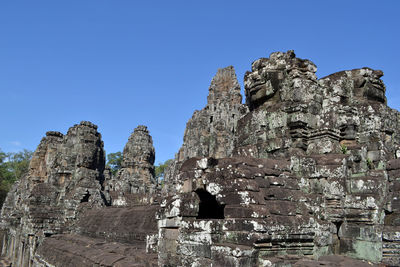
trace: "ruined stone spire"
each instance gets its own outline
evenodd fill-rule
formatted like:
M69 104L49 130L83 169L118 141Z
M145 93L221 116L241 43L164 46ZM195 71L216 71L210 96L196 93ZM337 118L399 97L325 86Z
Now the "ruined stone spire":
M153 172L150 170L155 168L153 166L155 158L155 150L153 146L153 142L148 130L146 126L140 125L135 128L133 133L130 136L127 143L124 148L123 155L122 168L148 168L151 174ZM149 180L152 180L154 177L149 176Z
M70 128L66 135L53 131L47 132L34 153L29 168L29 173L14 184L7 197L2 208L1 221L3 229L10 229L12 235L8 237L8 242L14 242L18 241L26 245L26 251L9 251L14 257L14 262L19 262L21 266L28 266L32 255L29 251L35 251L36 247L45 236L70 231L74 229L73 225L80 210L85 207L99 207L105 204L102 197L101 188L103 180L103 173L105 162L103 146L100 133L97 132L97 126L88 121L82 121L81 123ZM32 235L39 240L32 243Z
M210 106L211 110L216 105L222 102L227 102L233 105L242 104L242 96L240 92L240 86L237 79L233 65L228 67L224 68L218 70L216 74L213 78L210 85L209 90L209 94L207 98L207 106Z
M246 112L246 108L242 103L242 97L240 91L240 87L233 66L229 66L218 70L211 82L209 89L209 94L207 98L208 102L206 107L200 111L196 111L188 122L186 128L184 136L184 141L182 147L179 152L178 160L182 161L192 157L205 156L220 158L225 157L231 154L233 147L233 137L238 119Z
M123 150L123 157L121 169L118 172L115 177L110 177L110 179L106 181L106 189L111 205L118 206L126 206L135 203L131 203L132 198L127 197L132 194L137 194L150 193L150 195L156 190L158 183L155 178L154 169L155 151L152 139L146 126L139 125L130 136Z
M242 103L242 96L240 92L240 88L233 65L218 70L211 82L207 99L207 105L200 111L196 110L191 118L187 123L184 135L182 146L177 154L175 159L166 170L164 190L172 186L167 183L175 183L177 173L183 161L193 157L210 157L221 158L230 156L233 150L234 136L237 126L237 122L248 110L246 106Z

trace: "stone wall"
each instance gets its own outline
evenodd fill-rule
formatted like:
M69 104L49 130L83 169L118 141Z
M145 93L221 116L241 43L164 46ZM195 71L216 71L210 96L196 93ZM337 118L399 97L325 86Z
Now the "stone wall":
M104 207L101 185L103 181L104 159L103 143L100 135L97 131L97 126L89 122L84 121L77 125L71 127L66 135L56 132L47 132L34 153L29 168L29 173L14 185L7 197L2 209L1 217L2 228L9 230L3 241L2 254L11 258L15 266L31 266L37 246L42 242L43 238L59 233L68 232L74 229L74 223L82 210L93 207Z
M56 132L48 132L35 151L28 175L16 183L7 197L1 216L3 242L2 255L10 258L14 266L232 266L368 266L381 264L400 266L400 208L399 204L400 162L400 113L386 106L385 87L381 79L384 72L365 68L339 72L317 80L315 64L308 60L297 58L293 51L272 53L270 57L256 60L244 77L246 104L242 104L239 85L233 67L218 70L211 83L206 107L194 114L187 124L182 146L168 170L163 187L154 178L154 149L151 136L145 126L137 126L124 148L122 168L114 177L105 167L103 145L96 126L86 121L72 127L66 135Z
M159 216L159 265L164 266L171 262L173 266L210 266L214 264L218 266L264 266L262 262L278 256L289 254L300 255L320 255L329 249L329 241L331 237L329 224L315 218L313 209L305 202L309 195L302 191L298 183L298 178L291 173L291 162L287 160L274 160L239 157L221 159L207 158L192 158L183 164L179 177L179 194L170 197L163 203Z
M237 127L234 133L234 147L229 158L210 157L200 153L194 155L206 158L193 158L183 162L177 176L176 193L169 195L163 203L159 218L159 265L171 262L178 266L187 266L191 261L196 266L209 266L212 262L224 266L270 266L264 264L295 264L295 259L309 255L317 258L326 255L343 255L358 259L395 265L399 264L397 217L393 207L398 195L395 188L396 172L395 158L399 156L400 138L398 131L400 114L386 106L385 87L381 79L383 72L365 68L336 73L318 80L315 75L316 67L311 61L297 58L293 51L272 53L270 57L257 60L252 64L252 70L245 75L246 102L250 111L237 121ZM204 217L200 207L214 202L213 210L222 212L217 216ZM267 171L265 166L271 166Z
M97 131L97 126L89 122L82 122L69 129L66 135L56 132L47 132L34 154L30 165L28 175L15 184L8 196L2 210L2 229L6 230L3 235L2 256L10 259L14 266L89 266L94 265L125 266L131 262L145 263L149 266L157 266L157 228L155 214L158 209L158 187L154 177L154 160L155 154L151 137L145 126L137 126L124 149L122 168L115 177L111 176L105 165L104 151L101 136Z

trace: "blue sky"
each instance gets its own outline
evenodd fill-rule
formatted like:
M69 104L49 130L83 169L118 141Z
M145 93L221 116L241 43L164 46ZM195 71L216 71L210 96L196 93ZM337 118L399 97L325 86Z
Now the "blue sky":
M34 150L47 130L66 132L69 127L86 119L98 125L104 141L107 153L121 151L133 129L140 124L148 125L156 150L156 163L172 158L181 146L186 123L195 109L201 109L205 106L210 82L218 68L233 65L236 69L239 81L242 86L244 73L258 57L266 57L272 52L294 49L298 57L312 60L318 67L318 78L337 71L367 66L383 70L389 106L400 110L400 78L399 74L400 50L399 17L400 1L215 1L130 1L80 0L58 1L50 0L20 1L2 0L0 4L0 113L0 149L7 152L20 150L24 148Z

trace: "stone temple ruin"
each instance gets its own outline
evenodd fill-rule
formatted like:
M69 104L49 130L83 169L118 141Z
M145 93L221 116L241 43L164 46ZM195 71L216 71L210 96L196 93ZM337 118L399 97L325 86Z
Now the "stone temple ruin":
M255 266L400 266L400 113L387 106L381 71L365 68L339 72L320 79L315 76L316 66L310 61L297 58L293 51L272 53L270 57L256 60L244 77L246 104L242 104L239 84L233 67L221 68L212 80L206 108L195 112L187 124L183 144L166 173L162 187L154 177L155 152L149 132L145 126L137 126L124 148L122 167L114 177L105 166L103 143L95 125L85 121L70 128L67 134L47 132L34 154L28 174L13 186L1 211L2 256L10 260L13 266Z

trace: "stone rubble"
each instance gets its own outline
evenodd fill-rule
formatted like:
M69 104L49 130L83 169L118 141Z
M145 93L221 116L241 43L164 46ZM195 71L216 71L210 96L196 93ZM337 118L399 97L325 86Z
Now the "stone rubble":
M339 72L320 79L316 77L316 66L311 61L297 58L293 51L271 53L270 57L255 60L244 78L246 104L242 104L240 89L233 66L218 70L210 85L206 108L194 113L187 125L182 146L168 170L162 188L154 175L154 149L151 136L145 126L137 126L124 148L122 168L114 177L105 167L103 143L95 125L86 121L71 128L66 135L56 132L48 132L35 151L28 175L16 183L8 195L1 214L2 255L12 261L14 266L209 266L392 266L400 266L400 112L387 107L382 71L365 68Z

